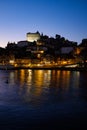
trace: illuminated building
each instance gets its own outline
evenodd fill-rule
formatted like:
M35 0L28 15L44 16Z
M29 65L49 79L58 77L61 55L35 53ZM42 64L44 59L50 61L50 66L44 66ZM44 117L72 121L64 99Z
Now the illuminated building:
M26 34L27 36L27 40L28 42L32 42L36 41L40 39L40 33L38 32L34 33L30 33L30 32Z

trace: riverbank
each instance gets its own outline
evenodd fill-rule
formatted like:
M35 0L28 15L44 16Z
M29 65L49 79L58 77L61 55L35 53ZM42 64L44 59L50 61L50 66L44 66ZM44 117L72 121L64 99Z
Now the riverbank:
M37 67L39 66L29 67L25 67L21 66L23 67L6 67L0 68L0 70L15 70L26 69L39 70L61 70L74 71L87 71L87 68L83 67L61 67L55 66L51 67L53 66L49 67L47 66L43 67L41 66Z

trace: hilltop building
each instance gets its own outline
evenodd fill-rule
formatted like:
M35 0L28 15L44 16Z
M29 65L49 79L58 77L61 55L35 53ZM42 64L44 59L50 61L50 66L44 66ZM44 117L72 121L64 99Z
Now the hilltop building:
M35 33L30 33L30 32L26 34L27 38L28 43L29 42L34 42L34 41L38 42L36 41L40 39L40 33L38 31Z
M23 47L28 46L29 42L28 44L28 41L19 41L17 44L18 47Z

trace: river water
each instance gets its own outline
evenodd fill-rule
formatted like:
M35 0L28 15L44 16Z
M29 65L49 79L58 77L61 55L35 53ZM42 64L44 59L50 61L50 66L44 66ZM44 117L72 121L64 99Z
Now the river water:
M49 130L50 128L56 129L60 128L69 129L73 128L74 129L76 128L77 130L81 128L83 128L81 129L87 128L86 122L87 118L87 72L71 71L50 70L0 70L0 130L4 130L23 129L44 128Z

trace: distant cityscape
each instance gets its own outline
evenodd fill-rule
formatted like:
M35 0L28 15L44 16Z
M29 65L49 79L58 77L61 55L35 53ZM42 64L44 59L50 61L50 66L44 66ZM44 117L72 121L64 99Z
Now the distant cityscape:
M78 43L73 41L70 41L61 36L57 34L55 35L55 39L54 37L50 37L46 35L41 34L37 31L38 32L32 33L30 32L26 34L26 40L17 42L18 43L12 43L8 42L6 47L4 48L0 47L0 69L2 69L7 66L10 68L12 67L17 68L15 67L24 68L42 67L44 68L49 67L47 68L56 67L63 67L67 68L68 67L75 68L77 67L82 68L86 68L87 66L87 39L82 39L82 41L78 46Z

